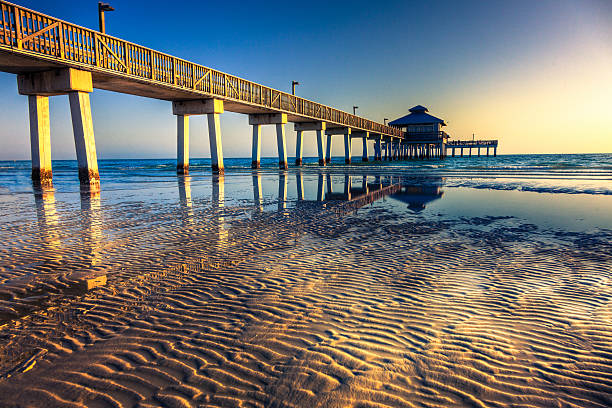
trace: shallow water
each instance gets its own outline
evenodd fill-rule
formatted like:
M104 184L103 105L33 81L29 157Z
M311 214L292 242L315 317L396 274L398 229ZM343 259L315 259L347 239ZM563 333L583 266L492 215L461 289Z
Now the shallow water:
M190 176L176 177L173 161L101 161L101 191L79 191L73 162L54 163L54 189L32 190L27 163L4 163L0 176L0 342L0 405L15 406L512 406L611 406L612 402L612 192L609 155L597 158L564 158L562 177L549 158L526 158L513 170L507 157L404 163L295 169L281 173L270 166L254 173L241 160L230 161L225 177L211 177L204 160L192 167ZM108 278L106 285L87 291L80 283L81 278L102 275Z

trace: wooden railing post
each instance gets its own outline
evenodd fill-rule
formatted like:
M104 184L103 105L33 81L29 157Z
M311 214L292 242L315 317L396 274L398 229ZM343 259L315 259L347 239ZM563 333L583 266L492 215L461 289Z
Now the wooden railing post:
M14 6L15 26L16 44L18 49L22 49L22 42L21 37L22 39L21 24L21 13L20 9L16 6Z
M64 43L64 25L60 22L58 25L58 36L59 34L58 42L60 50L60 58L63 59L65 58Z
M126 73L129 74L130 74L131 70L129 52L129 47L126 41L122 44L124 45L125 59Z

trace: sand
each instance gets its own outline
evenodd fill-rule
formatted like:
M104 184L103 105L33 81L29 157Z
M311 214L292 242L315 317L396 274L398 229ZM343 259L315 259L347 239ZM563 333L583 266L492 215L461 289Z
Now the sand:
M37 211L0 224L4 244L0 251L0 405L10 407L549 407L606 407L612 404L612 231L578 232L543 229L516 219L488 217L439 218L405 217L388 199L357 209L338 203L305 202L265 212L251 202L229 206L210 196L192 198L183 191L175 203L134 200L107 204L96 194L83 198L80 209L60 202L51 192L41 196L30 206ZM87 291L75 283L81 275L107 276L107 284ZM10 202L1 208L6 213L13 210Z

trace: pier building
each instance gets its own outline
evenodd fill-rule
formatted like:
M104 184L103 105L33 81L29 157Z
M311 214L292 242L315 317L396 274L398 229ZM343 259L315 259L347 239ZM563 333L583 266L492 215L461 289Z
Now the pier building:
M444 120L429 114L427 108L421 105L417 105L409 109L409 114L393 121L389 122L389 126L401 129L404 133L403 147L399 157L418 158L424 159L435 158L444 158L445 154L445 144L450 136L441 129L446 125Z

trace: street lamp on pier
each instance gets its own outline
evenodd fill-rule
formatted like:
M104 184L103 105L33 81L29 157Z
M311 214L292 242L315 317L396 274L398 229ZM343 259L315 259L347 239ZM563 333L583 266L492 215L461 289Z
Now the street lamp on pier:
M108 3L98 2L99 25L99 31L103 34L105 34L105 17L104 12L109 11L114 11L114 8L109 5Z
M353 106L353 115L356 115L356 109L360 108L357 106Z
M387 121L390 120L388 118L384 118L384 125L386 126L387 125Z
M301 84L297 81L292 81L292 95L295 95L295 87Z

